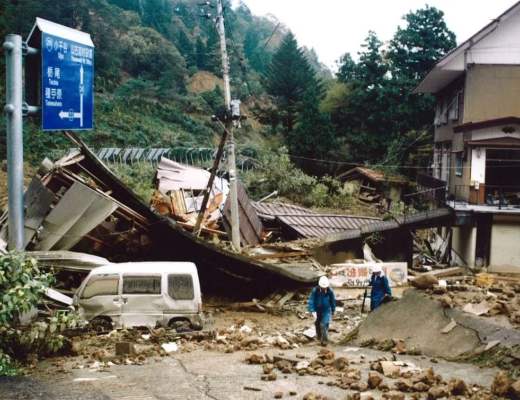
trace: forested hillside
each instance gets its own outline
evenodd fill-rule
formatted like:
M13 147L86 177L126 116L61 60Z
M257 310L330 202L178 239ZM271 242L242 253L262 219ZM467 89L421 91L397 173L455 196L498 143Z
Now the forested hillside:
M302 47L293 34L273 17L255 17L243 2L234 8L226 1L225 15L231 68L233 97L240 98L249 118L237 135L239 151L259 159L283 146L296 164L314 175L333 174L357 164L366 164L385 169L399 169L406 174L413 170L406 166L425 166L429 163L432 138L431 123L434 113L432 97L413 94L413 89L438 59L455 46L455 37L445 24L442 11L428 6L406 15L391 41L384 43L373 32L369 33L360 53L356 55L345 54L340 60L336 77L321 64L314 50ZM95 67L96 71L95 130L82 134L86 141L96 146L214 147L220 132L210 118L223 104L218 36L211 16L206 15L215 9L201 6L198 0L74 0L68 1L32 0L14 1L2 2L0 13L0 36L13 32L26 36L38 16L91 33L96 46ZM68 146L60 134L40 133L36 121L28 121L25 135L26 155L37 161L52 149ZM0 158L5 157L5 136L1 133ZM4 84L4 70L2 57L0 85ZM0 87L3 104L4 89Z
M204 17L198 1L132 0L75 0L69 1L25 0L2 2L0 13L0 34L3 38L6 33L20 33L26 38L37 16L91 33L96 47L95 62L96 79L95 84L95 131L82 134L87 141L98 146L201 146L212 147L218 130L209 117L223 105L222 91L219 86L221 71L218 36L213 21ZM286 32L286 28L275 20L253 16L244 5L234 9L227 7L225 11L232 79L233 96L241 98L246 109L265 94L261 79L270 61L272 53ZM38 159L49 150L66 144L59 134L41 134L35 121L27 124L25 138L27 155ZM241 130L243 146L261 146L262 126L252 120ZM0 88L3 104L4 88L4 61L2 56ZM0 159L5 155L5 136L2 124ZM206 8L204 12L213 12L212 8Z

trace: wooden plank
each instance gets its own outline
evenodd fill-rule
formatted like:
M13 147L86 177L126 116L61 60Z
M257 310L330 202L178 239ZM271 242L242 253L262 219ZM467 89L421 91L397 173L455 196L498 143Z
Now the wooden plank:
M244 245L256 245L261 242L262 238L263 225L255 209L251 203L246 191L242 183L238 182L237 191L239 206L239 218L241 241ZM223 218L224 226L230 237L231 235L231 226L230 222L231 218L230 201L230 196L228 196L224 207Z
M448 277L463 274L466 270L465 268L461 267L451 267L453 268L449 268L436 270L433 270L419 275L432 275L438 278Z
M292 291L287 293L278 301L277 306L281 308L281 307L285 306L283 305L294 297L296 293Z
M310 253L306 252L296 251L298 252L284 252L268 254L261 254L253 255L252 258L257 259L279 259L295 257L304 257L310 255L308 254Z

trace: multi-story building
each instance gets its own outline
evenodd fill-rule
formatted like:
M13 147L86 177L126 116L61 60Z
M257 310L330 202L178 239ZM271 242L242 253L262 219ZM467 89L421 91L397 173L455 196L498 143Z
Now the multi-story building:
M445 182L448 189L448 205L455 210L457 223L453 230L453 248L471 266L487 266L492 271L508 271L520 273L520 1L441 59L418 86L416 92L433 94L437 100L435 120L435 145L433 159L433 176Z

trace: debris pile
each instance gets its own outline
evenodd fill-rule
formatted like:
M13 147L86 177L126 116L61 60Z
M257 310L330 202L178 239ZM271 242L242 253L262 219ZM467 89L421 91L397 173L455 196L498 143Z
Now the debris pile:
M422 354L434 357L442 357L448 359L468 359L486 352L495 347L511 349L520 345L520 332L503 324L499 324L491 319L487 319L467 313L458 308L452 308L455 298L461 293L467 293L457 291L455 296L443 295L433 295L434 289L429 290L432 296L417 290L408 289L399 301L386 304L371 313L367 317L359 326L357 330L347 337L346 341L354 340L355 344L376 347L382 350L410 354ZM512 360L511 365L520 365L520 360Z
M475 276L468 276L455 280L451 280L445 285L434 284L426 288L428 293L437 299L441 300L446 307L459 309L467 313L478 316L489 317L501 317L506 318L513 327L520 328L520 279L488 274L478 274Z
M368 360L362 355L356 358L337 357L333 351L326 349L321 349L312 360L302 354L298 354L294 357L288 357L282 354L274 355L253 353L248 355L244 361L248 364L259 365L262 369L261 380L268 381L275 381L280 376L285 376L289 374L312 375L320 378L320 383L355 392L348 395L347 399L374 398L376 392L385 399L424 398L432 399L449 398L460 396L471 399L480 399L498 392L505 394L515 390L512 383L506 374L499 374L495 380L491 391L479 385L469 385L461 379L454 378L446 380L431 368L423 369L409 362L397 361L391 361L386 358L380 358L373 360ZM362 372L362 365L369 365L369 373ZM308 394L309 398L322 398L315 394Z
M162 217L145 204L109 170L81 140L72 134L66 134L80 150L71 153L55 162L45 160L25 193L25 231L24 250L49 252L70 250L99 256L114 262L145 260L150 261L191 261L197 265L203 289L215 288L224 281L227 289L235 285L253 292L269 291L274 286L279 288L309 284L316 281L320 274L315 266L306 263L280 265L240 256L210 241L200 240L187 231L183 226L184 222ZM7 240L7 215L0 216L0 248L5 248ZM189 196L183 197L191 210L200 199L200 194L189 191ZM217 238L223 236L206 226L208 236ZM223 187L221 192L215 194L214 199L218 199L226 193ZM189 221L193 220L194 212L185 214ZM158 186L172 195L167 186ZM173 205L170 195L170 210ZM246 285L252 281L255 285ZM245 224L248 219L242 218Z

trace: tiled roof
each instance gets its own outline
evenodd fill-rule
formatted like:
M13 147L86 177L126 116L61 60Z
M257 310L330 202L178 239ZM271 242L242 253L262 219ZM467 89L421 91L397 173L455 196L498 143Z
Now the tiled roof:
M332 234L341 233L354 230L358 230L363 226L372 223L382 221L378 218L357 216L335 215L326 215L315 214L311 215L281 215L276 218L284 225L295 231L298 235L304 238L309 238L324 237Z

